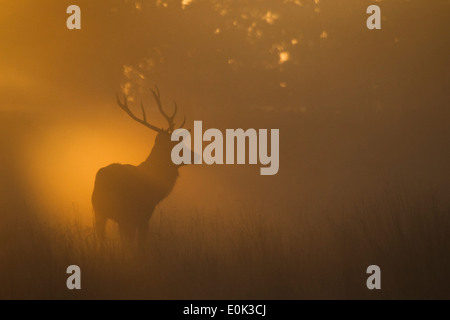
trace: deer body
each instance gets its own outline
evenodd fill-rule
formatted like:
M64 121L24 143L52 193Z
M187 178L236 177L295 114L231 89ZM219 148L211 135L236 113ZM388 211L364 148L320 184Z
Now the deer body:
M92 203L95 214L95 226L96 232L100 239L104 238L106 221L110 219L118 223L121 237L124 242L131 242L135 237L137 232L139 244L143 245L148 233L148 223L156 206L169 195L175 184L178 174L178 166L171 161L171 151L174 144L171 140L170 134L174 127L173 119L176 113L176 107L174 114L170 117L163 113L159 98L159 91L152 91L161 111L169 122L169 129L165 130L157 128L147 123L144 115L144 120L137 119L128 108L126 97L123 105L118 99L119 106L135 120L158 132L154 146L149 156L144 162L137 166L116 163L100 169L96 176L92 198Z

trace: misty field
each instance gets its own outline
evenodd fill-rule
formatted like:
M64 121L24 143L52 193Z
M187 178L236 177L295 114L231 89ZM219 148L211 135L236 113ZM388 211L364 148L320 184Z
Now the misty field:
M107 231L108 239L103 248L97 244L92 228L76 221L66 224L51 224L32 217L25 218L19 212L3 224L0 241L0 298L7 299L196 299L345 299L450 298L450 280L448 273L450 266L450 217L448 208L442 208L433 196L413 198L402 192L388 192L383 199L365 199L351 207L326 211L298 209L289 213L267 210L264 206L249 208L242 206L240 210L233 212L158 207L150 222L150 233L147 252L143 254L123 249L117 235L117 227L110 222ZM72 264L80 265L82 290L69 291L66 287L66 267ZM374 263L381 267L381 291L366 289L366 267Z

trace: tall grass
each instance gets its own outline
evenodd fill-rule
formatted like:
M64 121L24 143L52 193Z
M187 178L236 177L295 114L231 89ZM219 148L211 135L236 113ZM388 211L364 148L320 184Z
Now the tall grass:
M20 212L14 212L15 218L4 220L0 242L0 299L81 299L300 299L323 298L327 299L432 298L450 298L450 254L450 211L441 207L433 197L415 198L401 192L392 192L375 199L365 199L349 208L342 207L319 211L291 208L289 213L261 207L245 208L234 212L171 208L157 209L151 220L148 247L143 255L121 246L114 223L109 224L106 243L101 247L97 242L92 228L77 222L55 225L34 218L18 219ZM73 264L79 265L82 273L82 290L69 291L66 287L66 267ZM380 265L382 289L371 291L366 288L366 268L372 264Z

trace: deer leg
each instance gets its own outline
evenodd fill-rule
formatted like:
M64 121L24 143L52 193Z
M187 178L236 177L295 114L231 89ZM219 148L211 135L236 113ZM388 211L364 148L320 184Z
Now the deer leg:
M106 223L107 219L101 215L97 213L95 215L95 230L96 234L100 240L100 241L104 241Z
M144 219L137 227L138 235L138 243L139 247L141 250L145 249L147 241L146 243L146 241L148 237L149 229L149 224L148 220Z

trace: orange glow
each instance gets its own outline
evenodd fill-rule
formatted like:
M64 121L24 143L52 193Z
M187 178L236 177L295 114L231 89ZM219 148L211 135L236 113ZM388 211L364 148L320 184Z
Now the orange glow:
M65 208L74 203L78 206L83 215L91 215L90 197L96 172L100 168L114 162L138 164L145 159L147 151L151 149L152 145L150 134L147 139L130 139L129 135L122 135L119 130L105 129L101 130L85 125L66 124L51 128L35 139L40 142L29 146L27 159L31 160L26 168L29 179L29 184L33 191L35 201L44 208ZM145 145L144 140L148 140L149 144Z

